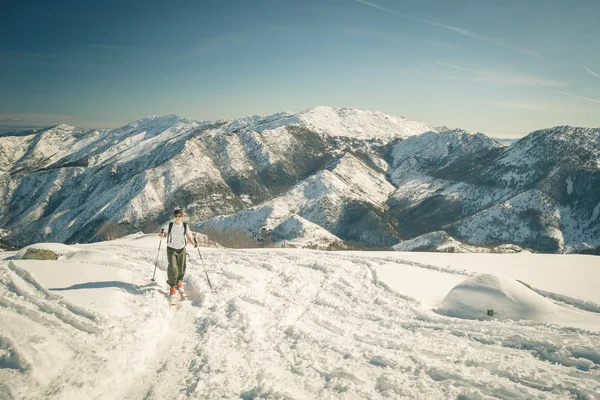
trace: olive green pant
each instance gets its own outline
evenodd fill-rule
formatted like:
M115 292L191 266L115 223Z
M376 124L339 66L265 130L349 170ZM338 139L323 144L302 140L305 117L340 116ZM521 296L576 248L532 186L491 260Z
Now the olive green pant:
M184 247L181 249L174 249L167 246L168 267L167 272L168 281L167 279L167 284L171 286L176 286L177 281L182 280L185 274L186 268L186 248Z

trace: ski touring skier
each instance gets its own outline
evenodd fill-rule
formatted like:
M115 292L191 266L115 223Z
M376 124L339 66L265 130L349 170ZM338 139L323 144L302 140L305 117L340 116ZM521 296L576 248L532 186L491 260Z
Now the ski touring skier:
M159 235L162 238L167 238L167 253L168 263L167 276L168 278L167 283L170 287L170 295L173 296L179 291L183 296L183 280L186 270L186 244L189 243L197 247L198 243L194 241L191 231L188 226L183 220L184 214L182 208L178 208L173 211L174 221L163 226Z

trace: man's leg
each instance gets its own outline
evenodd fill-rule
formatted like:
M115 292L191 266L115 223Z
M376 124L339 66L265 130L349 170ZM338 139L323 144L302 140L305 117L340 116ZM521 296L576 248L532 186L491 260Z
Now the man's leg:
M186 271L187 252L185 247L184 247L180 255L181 259L180 268L179 266L178 273L179 273L177 279L178 281L182 281Z
M176 250L169 247L167 247L168 266L167 273L168 281L167 279L167 284L172 287L176 286L178 274L178 262Z

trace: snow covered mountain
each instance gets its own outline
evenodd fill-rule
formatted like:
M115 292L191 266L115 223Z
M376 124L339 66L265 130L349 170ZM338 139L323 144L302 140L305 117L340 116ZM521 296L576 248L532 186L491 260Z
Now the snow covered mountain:
M394 188L385 178L383 174L374 170L351 154L347 153L336 159L322 170L304 180L285 193L271 200L233 215L214 218L201 226L227 230L241 229L260 240L266 235L277 241L286 240L296 240L289 234L282 236L279 232L291 217L300 225L297 229L304 232L308 229L306 221L317 225L333 234L333 242L339 239L364 243L368 245L385 245L390 246L398 242L398 236L393 221L385 216L385 202Z
M174 116L150 117L114 130L85 130L65 125L60 125L39 131L29 131L0 136L0 224L6 230L5 241L19 245L40 241L74 242L96 240L107 222L117 223L123 232L149 230L170 217L171 210L178 205L184 207L191 222L200 222L214 216L229 214L270 199L289 190L300 181L317 173L345 153L353 151L377 168L385 168L386 164L374 146L432 129L428 125L378 113L344 108L317 107L298 114L282 113L266 117L247 117L231 121L195 121ZM366 147L364 138L368 133L373 135Z
M600 244L600 225L598 221L600 203L600 129L557 127L534 132L508 147L491 147L470 153L416 177L412 175L403 180L389 202L391 211L399 221L405 221L401 228L407 236L412 237L441 229L459 240L476 245L494 246L509 243L545 252L598 252Z
M42 130L0 134L0 240L16 246L45 241L69 243L93 241L139 231L152 231L169 219L172 208L183 206L190 222L206 229L245 233L253 238L295 245L343 247L352 242L373 247L388 247L430 232L443 231L467 245L494 247L507 243L545 252L597 252L600 245L598 173L598 129L559 127L534 133L507 147L481 134L439 128L382 113L345 108L317 107L298 113L280 113L269 116L251 116L229 121L196 121L175 116L149 117L113 130L85 130L63 124Z

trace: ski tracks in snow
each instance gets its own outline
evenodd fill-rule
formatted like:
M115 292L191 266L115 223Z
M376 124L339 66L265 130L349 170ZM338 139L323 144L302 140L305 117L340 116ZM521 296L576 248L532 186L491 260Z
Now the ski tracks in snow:
M179 398L284 398L295 399L348 398L447 398L451 397L482 398L486 396L516 398L594 398L600 387L598 348L600 339L595 333L529 322L465 321L441 316L423 308L411 298L394 292L377 279L374 267L380 261L366 256L341 256L334 253L276 251L227 251L211 250L204 256L219 292L213 295L206 294L190 322L196 328L183 357L187 370L179 381Z
M154 260L145 248L111 246L112 251L126 261L119 266L131 270L136 291L129 292L125 316L96 315L42 288L30 275L19 273L6 262L0 263L2 299L0 314L17 324L35 325L39 343L47 343L45 351L31 349L36 341L0 331L0 375L27 388L13 397L35 398L41 395L51 398L200 399L243 398L304 399L453 398L593 398L600 395L600 334L534 322L467 321L438 315L410 297L395 292L378 279L375 266L392 261L361 254L347 254L300 250L243 250L203 249L203 258L216 293L211 293L196 255L189 260L186 287L189 298L178 311L170 310L161 288L149 283ZM50 377L43 373L53 360L62 368ZM157 282L164 282L164 271L157 272ZM103 251L102 243L94 246Z

